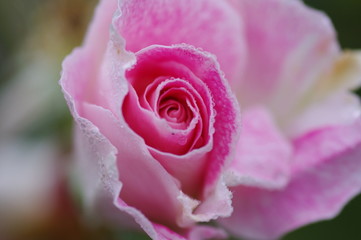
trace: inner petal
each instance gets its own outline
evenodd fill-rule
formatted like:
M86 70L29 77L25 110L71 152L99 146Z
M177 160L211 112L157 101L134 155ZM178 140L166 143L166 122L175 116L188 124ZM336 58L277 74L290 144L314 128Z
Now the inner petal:
M207 116L204 112L204 104L201 98L194 88L186 81L182 79L166 79L163 77L158 77L155 82L149 85L144 92L146 96L139 96L131 84L129 93L123 106L124 115L129 125L137 134L143 138L148 146L158 150L175 154L184 154L195 148L198 148L204 145L204 121L203 117ZM143 104L138 100L143 98Z
M167 99L162 101L159 107L159 115L163 118L170 122L178 123L183 122L185 121L186 117L186 110L182 103L178 102L177 100L171 99Z
M172 88L164 91L158 100L157 112L160 117L165 119L171 123L177 123L182 124L185 129L196 114L197 116L198 108L195 104L195 101L190 101L193 102L193 106L189 106L189 101L187 104L187 99L194 99L185 88ZM194 114L190 107L191 107L196 111Z

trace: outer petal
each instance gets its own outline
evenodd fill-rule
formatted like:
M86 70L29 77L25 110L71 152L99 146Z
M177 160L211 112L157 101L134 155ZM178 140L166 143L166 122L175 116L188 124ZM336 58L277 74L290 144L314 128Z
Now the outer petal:
M234 189L234 210L233 216L221 222L235 234L252 239L275 239L286 232L311 222L334 217L350 199L361 191L361 119L358 119L354 124L342 127L336 127L316 131L294 141L295 151L293 173L293 178L285 189L272 191L256 188L251 188L239 186Z
M330 21L326 16L319 12L308 8L301 1L293 0L244 0L238 1L240 12L244 20L248 54L247 63L245 69L245 74L242 78L242 82L237 90L239 100L243 105L265 104L271 107L277 118L282 118L293 106L308 87L315 77L329 67L338 52L338 46L335 38L335 34Z
M85 192L87 195L88 204L92 207L100 206L101 209L112 210L110 217L118 221L129 221L129 219L124 218L123 213L126 213L133 217L134 219L152 239L165 240L162 233L158 231L151 221L147 218L137 209L128 205L118 197L122 188L122 184L118 179L115 163L116 159L116 150L104 136L99 131L94 125L85 119L81 118L78 118L79 126L81 131L77 138L77 142L80 159L79 166L84 173L84 169L88 170L81 180L85 187ZM113 207L105 208L104 205ZM130 224L127 222L123 222L123 224Z
M126 41L126 48L131 51L136 52L148 46L157 44L162 45L168 45L184 43L199 47L211 53L216 55L221 67L229 81L233 82L239 80L241 69L244 63L245 51L242 29L242 20L229 4L225 1L211 0L199 0L195 1L189 0L126 0L120 2L120 10L121 14L116 24L116 28Z
M285 186L289 180L291 168L291 147L287 140L282 136L270 115L265 109L259 107L247 110L243 114L242 129L239 141L238 141L235 159L232 163L227 178L228 184L233 186L237 185L254 186L268 188L281 188Z
M321 127L330 126L335 126L339 124L350 124L356 119L361 116L361 107L359 98L350 92L361 86L361 52L345 52L339 56L333 65L332 69L324 74L318 79L314 83L307 93L300 100L297 105L292 111L285 127L286 134L292 137L296 137L307 132Z
M210 226L203 225L200 225L196 226L189 232L188 237L189 240L193 240L212 239L226 239L228 236L228 234L222 229L215 228Z

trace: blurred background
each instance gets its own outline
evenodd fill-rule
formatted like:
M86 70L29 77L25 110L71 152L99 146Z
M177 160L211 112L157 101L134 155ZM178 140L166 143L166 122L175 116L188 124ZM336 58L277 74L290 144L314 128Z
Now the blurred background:
M112 229L105 224L89 225L85 221L81 206L81 199L70 177L72 141L71 143L72 120L57 81L59 80L62 60L76 46L80 45L96 4L98 0L0 0L0 240L42 240L65 239L148 239L143 234ZM361 195L350 202L336 219L313 224L286 235L282 240L317 239L361 239ZM334 24L342 47L346 49L361 49L361 0L305 0L307 4L328 13Z

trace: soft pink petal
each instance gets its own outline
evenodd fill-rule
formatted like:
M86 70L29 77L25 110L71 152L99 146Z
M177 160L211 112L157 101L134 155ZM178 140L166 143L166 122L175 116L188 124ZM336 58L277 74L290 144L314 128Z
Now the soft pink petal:
M219 239L217 240L223 239L227 239L228 235L223 229L213 227L205 225L199 225L194 227L190 230L190 231L187 238L189 240L203 240L210 239L208 240L215 239Z
M127 0L120 3L120 10L121 14L116 24L116 28L126 41L126 48L131 51L136 52L148 46L156 44L164 45L168 45L184 43L199 47L216 55L222 69L225 73L228 80L232 82L238 81L244 61L245 51L242 29L242 20L229 4L225 1L211 0L196 0L198 1L185 0L181 1L177 0Z
M336 126L342 124L346 125L351 123L361 116L361 110L360 99L357 95L350 92L342 91L326 98L314 102L300 113L292 116L293 118L288 119L288 124L284 131L286 135L292 138L299 137L306 133L314 130L320 128ZM361 74L360 77L361 80Z
M177 220L177 209L181 208L177 198L180 193L177 183L151 155L147 151L143 140L127 127L125 122L119 122L112 116L110 112L94 105L83 105L84 116L100 129L100 130L110 141L117 148L117 164L119 179L123 185L120 196L127 204L132 206L143 212L146 216L155 221L172 224ZM151 194L154 190L158 194Z
M83 132L79 132L77 140L78 150L79 170L81 178L81 182L85 188L85 194L88 206L95 210L99 210L102 212L94 212L95 221L101 218L111 219L121 225L114 225L117 227L128 227L137 229L132 220L124 216L125 213L132 217L137 224L148 234L151 239L157 240L180 239L186 239L164 226L152 222L138 209L125 203L119 196L123 185L118 179L118 174L115 166L116 150L94 125L85 119L79 118L79 129ZM106 117L101 118L107 123L112 120L110 113L96 106L92 105L86 104L90 111L99 111L99 118L104 114L110 114ZM169 201L165 205L171 204ZM101 161L98 157L102 156Z
M269 190L239 186L232 189L234 193L234 212L231 218L223 220L222 224L231 230L234 234L251 239L274 239L285 233L303 225L319 220L331 218L338 214L345 204L353 197L361 191L361 121L359 118L355 124L316 131L296 140L294 144L295 149L293 174L293 178L287 187L282 190Z
M87 199L87 203L93 209L100 210L93 213L95 220L102 218L110 219L121 225L115 225L115 227L126 227L134 229L138 228L132 224L134 221L148 234L151 239L158 240L163 240L176 239L180 240L191 239L199 240L225 236L225 233L221 230L208 227L199 227L195 226L184 232L183 236L177 233L165 226L152 222L138 209L125 203L119 196L122 189L122 183L117 180L117 172L114 172L115 156L116 151L93 124L84 119L79 119L80 123L79 129L84 133L78 132L77 136L79 168L81 179ZM96 106L87 104L85 108L91 111L98 111L99 117L103 114L108 114L110 113ZM106 120L103 124L108 124L112 120L110 116L101 119ZM104 156L99 163L99 155ZM134 220L129 219L125 214L131 216ZM166 202L165 206L172 203ZM161 213L160 208L157 213ZM147 197L151 196L151 193Z
M359 118L351 124L342 126L332 127L326 127L309 132L293 140L293 145L295 149L295 154L292 167L293 174L309 169L321 164L328 164L329 159L341 154L346 151L352 150L355 146L361 142L361 118Z
M290 111L299 98L319 74L328 68L338 53L338 47L332 25L329 19L323 14L307 7L300 1L279 0L244 0L238 2L240 13L244 20L248 54L247 62L241 84L237 90L238 98L243 105L251 105L261 103L270 106L278 119Z
M195 198L199 198L202 193L203 181L204 173L203 169L204 169L207 163L208 158L206 153L211 150L211 144L209 144L201 151L193 151L186 155L175 155L167 153L163 153L155 150L154 149L150 149L151 154L160 162L165 169L181 183L181 189L190 196Z
M280 188L286 185L290 176L291 164L291 154L292 150L288 140L284 138L275 124L270 114L264 109L259 107L247 110L243 113L241 134L237 146L235 158L232 163L228 174L228 184L233 185L237 185L256 186L268 188Z
M172 239L177 240L186 240L186 238L176 233L168 228L158 224L153 224L155 229L156 229L159 234L159 240L168 240Z
M350 91L358 89L361 85L361 52L346 51L341 54L333 64L332 68L328 71L322 74L320 78L316 79L311 87L300 100L290 116L287 120L284 130L287 135L294 138L308 132L321 127L330 126L336 126L342 124L346 125L351 123L361 116L361 107L359 97Z

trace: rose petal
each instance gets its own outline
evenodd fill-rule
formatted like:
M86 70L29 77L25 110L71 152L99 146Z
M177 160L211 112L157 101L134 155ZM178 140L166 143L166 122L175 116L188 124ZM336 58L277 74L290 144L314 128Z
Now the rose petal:
M203 225L199 225L192 228L188 235L188 240L195 240L214 239L219 239L217 240L223 239L227 239L228 235L223 229L216 228L209 226Z
M197 128L197 124L202 124L198 113L195 117L185 129L179 129L175 128L163 118L157 117L154 112L142 108L139 103L138 98L133 89L131 89L124 103L123 108L124 116L129 126L139 135L143 138L149 147L165 152L181 155L186 153L192 150L192 147L195 140L194 137L202 133L202 129Z
M264 104L269 106L278 120L288 113L316 76L327 69L338 54L338 47L332 25L329 19L323 14L307 7L300 1L278 0L245 0L239 2L239 10L244 19L248 53L247 63L242 82L237 91L240 103L247 106L255 104Z
M285 129L286 134L294 138L314 129L327 126L336 126L340 124L350 124L356 119L361 116L361 107L359 97L349 92L361 86L361 53L357 52L344 52L335 62L330 71L326 72L317 80L292 111L291 118L287 120L288 123Z
M175 154L185 154L193 149L194 146L201 147L209 142L210 120L214 118L211 106L213 105L211 97L207 87L200 78L202 76L196 76L189 68L188 63L182 60L192 54L184 54L180 53L177 47L168 48L157 46L151 46L137 53L137 64L127 71L127 79L132 85L129 93L123 105L123 112L126 120L132 129L144 138L147 145L158 150ZM174 99L178 98L178 103L181 99L190 104L185 104L185 108L192 113L192 118L184 129L178 129L175 123L170 122L160 117L160 113L158 109L158 105L161 98L161 91L163 96L177 90L179 94L168 96ZM143 99L146 94L151 95L149 105ZM154 90L150 92L149 86ZM181 88L184 94L180 94ZM153 84L158 86L154 89ZM200 60L199 64L203 64Z
M237 145L236 156L230 167L228 179L228 184L234 186L238 185L249 186L257 186L265 188L281 188L286 185L290 176L291 164L291 146L279 131L275 125L269 113L264 109L259 107L247 110L243 113L242 130L240 138Z
M83 174L82 182L85 188L87 200L94 200L99 202L88 202L92 208L97 206L103 210L112 211L106 217L119 222L123 225L129 225L134 228L127 218L124 218L123 214L126 213L133 217L134 219L149 236L153 240L166 240L169 235L179 236L179 239L185 239L169 229L168 235L165 234L163 229L167 228L157 224L152 223L140 210L126 204L119 196L122 189L122 184L117 178L118 174L115 167L116 151L93 124L86 120L77 119L82 123L78 126L84 132L77 135L78 150L81 170ZM89 111L99 111L101 117L106 122L115 120L110 117L111 113L97 106L85 104ZM98 213L95 217L103 216ZM100 155L102 160L98 163ZM106 114L109 114L108 119ZM127 221L125 224L123 221Z
M126 48L131 51L136 52L148 46L156 44L167 45L186 43L196 47L200 47L216 55L222 69L225 73L228 80L232 82L238 81L244 61L244 43L242 31L242 21L235 11L224 1L212 0L201 0L195 1L187 0L183 1L173 0L168 1L162 0L152 0L142 1L127 0L120 3L120 10L121 14L116 23L116 28L126 41Z
M316 131L295 141L295 164L293 168L293 177L286 189L270 191L263 189L238 186L233 189L234 195L234 213L230 218L223 220L222 224L228 228L235 234L252 239L274 239L285 233L305 224L316 221L335 217L349 200L361 191L361 160L361 119L358 119L354 124Z
M177 198L179 194L179 189L176 182L161 166L151 155L146 153L145 145L142 139L134 134L125 124L117 121L114 117L112 117L110 112L94 105L85 104L83 107L84 112L84 116L92 121L110 141L117 148L117 163L120 181L124 184L119 196L131 206L135 207L149 217L152 217L161 222L173 223L176 218L176 209L180 207ZM156 189L157 194L150 194L150 189ZM161 211L158 209L164 209Z

